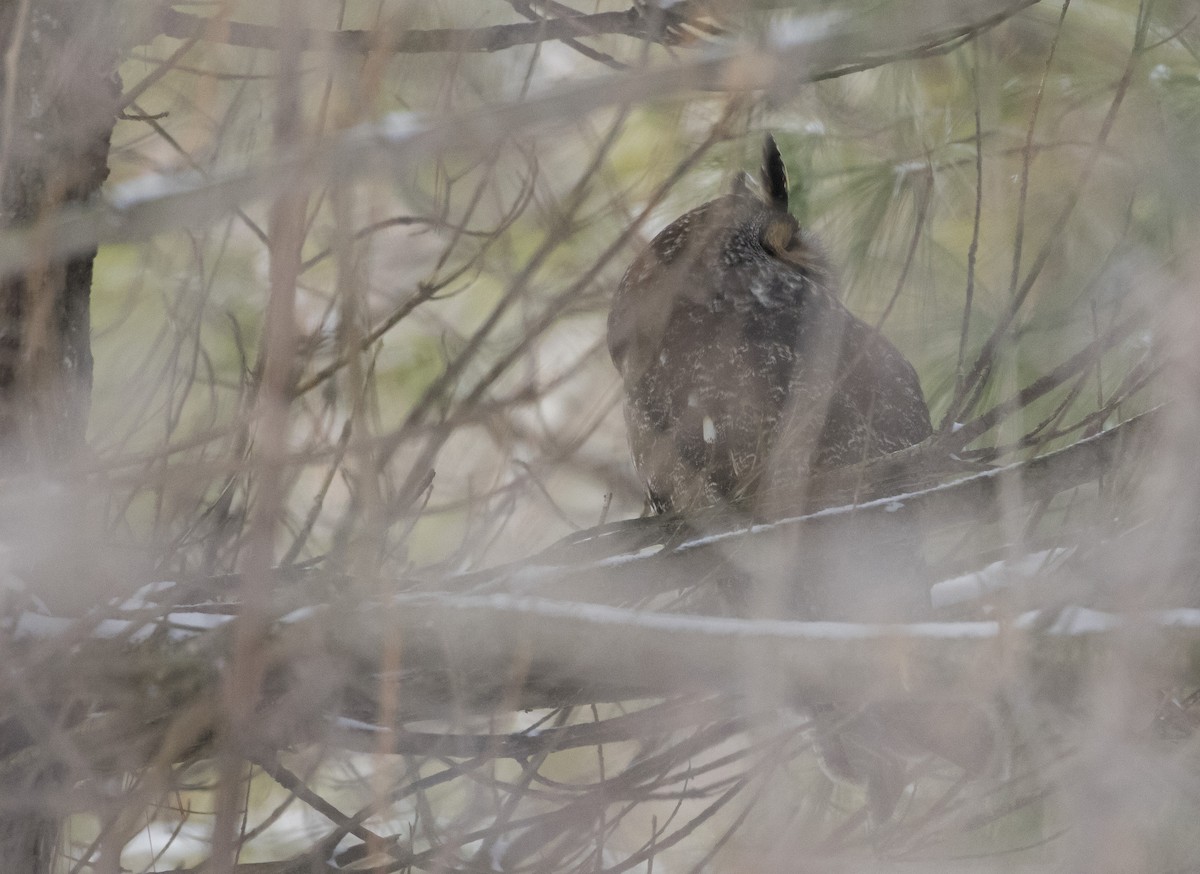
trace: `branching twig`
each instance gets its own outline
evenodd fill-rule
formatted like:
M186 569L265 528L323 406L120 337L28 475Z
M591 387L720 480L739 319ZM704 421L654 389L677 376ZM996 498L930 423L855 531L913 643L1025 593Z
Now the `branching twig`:
M406 30L391 34L368 30L319 31L307 29L301 34L301 46L305 51L330 47L361 54L379 50L405 54L440 52L494 52L525 45L606 35L621 35L674 45L683 38L677 28L687 23L692 3L679 3L669 11L668 27L656 26L659 15L634 6L623 12L608 12L539 19L531 22L458 29ZM279 29L267 25L225 21L214 28L208 19L166 7L160 13L159 26L164 35L186 40L200 39L248 48L275 49L280 43Z
M991 28L1036 1L1015 0L998 13L982 1L961 12L962 23L924 24L919 17L906 14L894 22L854 18L835 27L814 28L803 40L778 42L753 51L750 64L742 47L729 47L667 68L646 70L634 76L603 77L580 85L566 86L517 103L447 114L437 122L426 122L409 115L392 117L296 152L284 152L259 165L203 181L185 174L135 182L104 204L63 210L40 221L38 231L46 246L32 246L32 229L9 229L0 235L0 276L29 268L37 257L63 257L101 245L142 240L171 229L212 220L248 202L272 196L305 180L334 178L349 179L425 157L487 147L516 133L580 118L598 108L635 104L700 90L749 91L818 80L890 63L917 52L927 54ZM846 45L854 45L867 60L846 65Z

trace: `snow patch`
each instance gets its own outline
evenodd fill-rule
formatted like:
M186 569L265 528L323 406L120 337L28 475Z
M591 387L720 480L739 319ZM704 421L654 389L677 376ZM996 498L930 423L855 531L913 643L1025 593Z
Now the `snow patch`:
M979 570L945 580L931 586L930 591L931 604L935 610L966 602L978 600L991 593L1006 588L1016 579L1028 579L1052 566L1057 566L1075 551L1074 547L1049 549L1028 554L1017 559L994 562Z

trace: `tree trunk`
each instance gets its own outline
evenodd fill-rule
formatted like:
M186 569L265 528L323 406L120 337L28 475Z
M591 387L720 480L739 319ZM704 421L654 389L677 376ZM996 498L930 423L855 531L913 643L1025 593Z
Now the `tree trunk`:
M33 224L64 205L85 201L96 193L108 174L108 148L120 101L120 82L116 74L118 51L109 3L79 3L68 0L13 0L0 7L0 33L7 35L0 75L0 218L2 225ZM61 263L43 260L25 274L0 277L0 471L56 465L77 450L84 438L92 378L89 303L95 249Z
M8 0L0 5L0 184L0 226L25 225L35 228L34 247L51 242L36 235L38 219L93 196L106 178L109 143L120 104L120 81L116 75L119 47L112 3L81 3L74 0ZM84 440L92 377L89 304L95 249L64 261L42 259L24 274L0 276L0 475L26 471L52 471L78 451ZM9 806L0 817L0 871L42 873L53 869L62 826L59 808L64 770L44 742L45 727L54 725L55 713L30 713L0 725L0 748L27 747L43 742L25 766L7 771L0 792L7 800L26 800L28 807Z

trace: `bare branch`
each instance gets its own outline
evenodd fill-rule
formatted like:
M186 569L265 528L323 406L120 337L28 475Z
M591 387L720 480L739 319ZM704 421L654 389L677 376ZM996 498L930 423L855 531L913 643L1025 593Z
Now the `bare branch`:
M306 28L301 35L301 48L306 50L334 49L362 54L379 50L404 54L447 52L489 53L537 43L609 35L622 35L674 46L688 38L681 28L688 24L694 3L683 2L664 12L633 6L623 12L608 12L544 18L536 21L477 28L406 30L391 34L374 30L317 31ZM160 13L159 26L163 35L185 40L200 40L257 49L276 49L280 43L280 29L268 25L223 21L216 25L208 19L166 7Z
M64 209L43 219L36 228L13 228L0 235L0 276L29 268L38 254L61 258L96 246L142 240L169 230L210 222L242 205L325 179L351 180L433 156L485 149L509 137L570 122L603 107L635 104L700 90L740 92L787 87L881 65L919 53L928 53L999 24L1037 0L1014 0L997 13L992 4L979 1L959 6L956 18L931 26L915 15L856 16L831 23L826 18L810 20L809 27L760 47L729 46L712 50L675 66L639 72L635 77L618 75L564 87L515 103L445 114L435 122L404 114L359 127L300 151L285 152L265 163L204 180L192 172L139 180L116 189L108 201L74 209ZM861 60L847 62L846 46L854 46ZM32 246L35 232L45 244Z

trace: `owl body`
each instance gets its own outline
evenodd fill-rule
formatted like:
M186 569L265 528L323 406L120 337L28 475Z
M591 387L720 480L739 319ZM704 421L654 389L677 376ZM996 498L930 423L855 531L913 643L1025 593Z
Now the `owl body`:
M786 179L774 141L767 138L761 195L743 184L734 193L698 207L667 226L633 262L617 289L608 323L608 348L625 384L625 414L634 461L652 506L659 512L686 511L705 506L757 502L769 496L803 495L804 481L815 471L856 463L921 442L931 433L929 414L915 370L883 335L850 313L838 299L833 272L818 244L787 211Z

